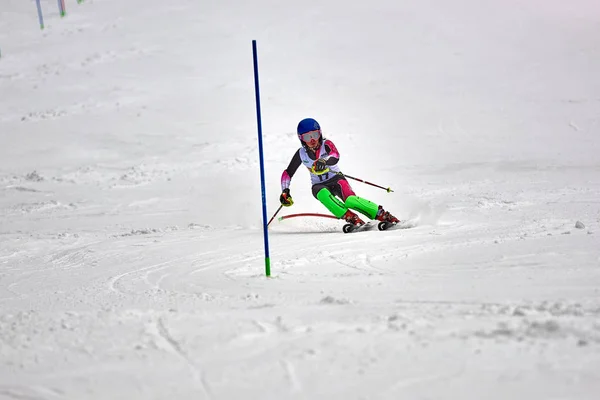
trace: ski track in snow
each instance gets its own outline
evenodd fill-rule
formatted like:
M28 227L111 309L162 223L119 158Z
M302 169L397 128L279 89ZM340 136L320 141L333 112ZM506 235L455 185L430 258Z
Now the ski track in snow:
M209 399L212 397L209 390L209 387L203 372L197 367L195 363L182 348L179 342L174 339L169 332L166 326L163 318L158 318L156 323L159 336L167 342L173 351L183 359L184 359L191 369L193 374L194 380L199 383L201 392L204 398Z

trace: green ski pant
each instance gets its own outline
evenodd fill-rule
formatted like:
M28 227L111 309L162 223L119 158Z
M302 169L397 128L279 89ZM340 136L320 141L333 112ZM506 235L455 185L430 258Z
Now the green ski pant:
M357 211L371 219L375 219L378 211L378 205L366 199L354 195L348 196L344 202L332 194L327 188L322 188L317 194L317 198L332 214L338 218L340 218L350 209Z

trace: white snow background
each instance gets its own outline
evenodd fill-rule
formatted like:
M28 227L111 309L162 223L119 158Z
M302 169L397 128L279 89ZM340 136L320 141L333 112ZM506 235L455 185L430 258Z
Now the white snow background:
M599 399L600 391L600 3L596 0L398 0L212 1L106 0L66 1L67 17L60 18L55 0L42 0L46 29L39 30L34 0L1 0L0 15L0 399ZM413 229L343 234L340 221L307 217L276 222L270 231L272 278L265 278L251 39L258 42L269 218L279 205L280 176L299 144L295 131L299 119L313 116L340 151L342 172L394 189L392 194L351 180L354 191L417 225ZM311 195L308 174L300 168L291 184L294 206L281 212L327 212Z

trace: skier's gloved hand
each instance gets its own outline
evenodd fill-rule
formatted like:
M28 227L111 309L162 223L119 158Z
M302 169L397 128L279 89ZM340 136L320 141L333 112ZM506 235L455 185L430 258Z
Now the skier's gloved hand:
M330 171L326 163L325 159L320 158L314 162L312 168L311 167L311 172L317 175L322 175Z
M292 197L291 197L289 188L285 188L287 189L284 189L280 197L280 203L284 206L288 207L293 205L293 202Z
M314 162L313 167L316 173L317 172L322 172L327 168L326 161L325 159L321 158L319 158Z

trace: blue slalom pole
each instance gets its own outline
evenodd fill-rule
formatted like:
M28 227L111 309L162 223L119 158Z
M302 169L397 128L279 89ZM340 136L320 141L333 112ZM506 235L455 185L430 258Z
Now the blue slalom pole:
M265 184L264 163L263 149L262 136L262 125L261 118L260 99L258 67L256 40L252 40L254 71L255 90L258 134L259 155L260 165L261 188L262 198L263 236L264 234L265 260L265 273L268 278L270 275L270 259L268 237L267 210L266 205L266 195Z
M66 14L66 10L64 2L64 0L58 0L58 6L61 17L64 17Z
M44 30L44 24L43 20L42 11L40 3L40 0L36 0L38 14L40 26L40 29Z

